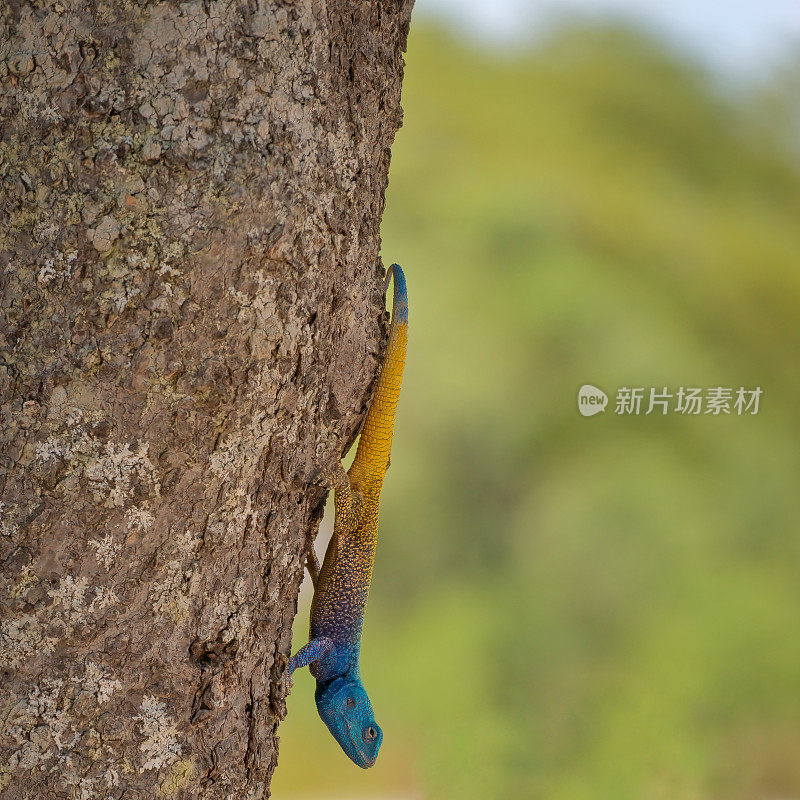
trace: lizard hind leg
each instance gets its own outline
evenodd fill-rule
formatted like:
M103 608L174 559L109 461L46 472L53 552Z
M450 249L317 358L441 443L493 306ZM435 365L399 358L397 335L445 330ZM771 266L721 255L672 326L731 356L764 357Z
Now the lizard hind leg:
M307 551L305 565L312 582L312 586L316 589L320 570L320 565L312 542Z
M330 488L343 499L349 500L350 494L350 480L342 462L337 460L335 466L325 474L326 481Z
M348 520L361 503L362 499L360 491L352 485L350 478L341 461L337 461L335 466L324 474L327 486L334 491L335 524L339 524L343 521Z

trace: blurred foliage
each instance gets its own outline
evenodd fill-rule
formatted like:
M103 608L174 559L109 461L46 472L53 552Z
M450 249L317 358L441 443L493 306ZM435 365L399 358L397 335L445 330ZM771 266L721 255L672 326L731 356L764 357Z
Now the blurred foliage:
M491 54L417 25L410 38L404 93L405 123L394 149L383 243L384 260L404 263L410 294L409 356L389 479L384 492L382 532L365 635L363 673L386 736L379 765L366 774L349 764L316 716L311 678L299 675L291 698L274 785L275 797L546 798L550 800L739 800L800 795L800 536L800 421L796 410L800 384L800 173L765 117L741 97L723 96L700 70L629 30L566 29L526 54ZM765 393L757 417L617 416L612 411L617 387L761 386ZM611 396L608 412L586 420L576 413L577 388L594 382ZM294 643L306 641L307 610L300 610Z

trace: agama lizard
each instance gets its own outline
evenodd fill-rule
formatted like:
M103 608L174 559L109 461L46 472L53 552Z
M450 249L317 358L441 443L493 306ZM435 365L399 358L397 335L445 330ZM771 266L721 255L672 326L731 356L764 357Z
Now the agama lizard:
M338 461L336 473L326 478L334 490L335 514L334 531L317 579L311 608L309 642L289 661L289 676L295 669L308 665L317 682L315 699L319 715L349 758L360 767L367 768L375 764L383 736L360 676L359 658L365 608L369 591L377 538L380 492L390 461L390 451L406 353L408 309L405 275L399 265L393 264L387 275L387 288L390 277L394 276L394 294L389 342L377 387L362 430L355 458L348 473Z

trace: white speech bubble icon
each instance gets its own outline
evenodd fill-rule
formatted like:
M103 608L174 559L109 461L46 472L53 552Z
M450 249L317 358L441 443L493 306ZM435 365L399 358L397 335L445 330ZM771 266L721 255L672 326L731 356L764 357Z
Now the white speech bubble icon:
M604 411L608 402L608 397L601 389L589 384L585 384L579 389L578 396L578 409L581 415L585 417L589 417Z

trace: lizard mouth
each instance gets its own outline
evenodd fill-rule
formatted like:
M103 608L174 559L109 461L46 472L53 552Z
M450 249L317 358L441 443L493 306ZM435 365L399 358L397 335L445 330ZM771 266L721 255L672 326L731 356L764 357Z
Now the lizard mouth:
M360 750L355 738L348 728L348 737L353 745L353 749L358 758L357 764L365 769L374 765L377 759L377 754L370 759L367 755Z

